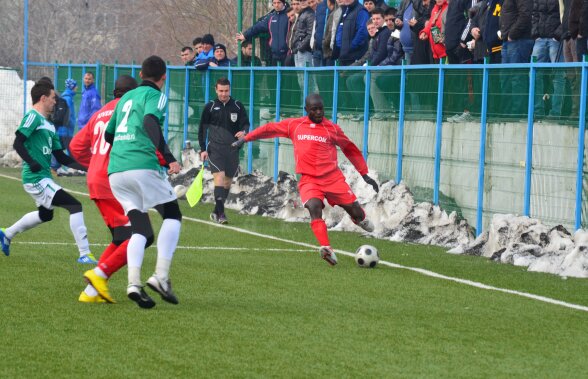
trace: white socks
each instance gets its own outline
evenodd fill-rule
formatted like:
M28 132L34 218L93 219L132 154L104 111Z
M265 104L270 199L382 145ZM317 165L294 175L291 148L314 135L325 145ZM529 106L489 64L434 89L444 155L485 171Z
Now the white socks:
M10 227L5 229L5 234L8 239L12 239L18 234L33 228L38 225L42 223L38 211L34 211L26 214L19 220Z
M96 290L92 285L88 284L84 291L85 294L91 297L93 297L98 296L98 292Z
M145 247L147 241L146 237L140 234L133 234L130 239L127 248L128 281L130 285L141 285L141 280L140 278L142 262L144 257Z
M82 256L90 253L89 244L87 237L87 230L84 221L83 216L83 212L77 212L79 213L70 214L70 228L74 236L76 243L78 247L80 256Z
M167 280L169 276L169 271L174 253L179 239L181 228L181 221L174 219L164 219L158 235L157 244L158 253L155 273L160 280Z

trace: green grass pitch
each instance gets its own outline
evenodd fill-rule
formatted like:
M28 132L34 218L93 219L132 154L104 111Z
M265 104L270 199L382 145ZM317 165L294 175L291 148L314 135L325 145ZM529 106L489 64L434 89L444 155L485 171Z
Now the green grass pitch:
M85 286L81 274L91 266L76 264L77 252L69 227L67 211L56 209L54 220L14 238L10 258L0 254L0 378L115 378L282 377L491 378L531 377L571 378L585 376L588 369L588 312L426 276L413 271L380 265L375 269L359 269L351 257L339 255L339 266L329 267L314 249L206 223L212 205L200 204L190 209L185 201L180 201L185 220L170 274L180 305L167 304L151 292L158 306L144 311L126 298L126 268L113 276L110 287L117 304L81 304L76 299ZM493 263L484 258L449 255L440 248L362 238L358 233L331 232L334 249L353 251L366 242L377 247L383 260L494 286L538 295L588 307L588 281L529 272L522 268ZM241 215L229 210L230 226L291 241L315 245L308 223L288 223L274 219ZM0 168L0 226L7 227L25 213L34 210L34 204L17 179L20 171ZM82 202L94 254L98 255L110 237L94 205L85 195L75 194ZM85 178L60 178L56 180L67 189L85 192ZM147 250L143 271L144 281L153 272L156 250L152 247ZM159 215L151 214L156 232L160 226Z

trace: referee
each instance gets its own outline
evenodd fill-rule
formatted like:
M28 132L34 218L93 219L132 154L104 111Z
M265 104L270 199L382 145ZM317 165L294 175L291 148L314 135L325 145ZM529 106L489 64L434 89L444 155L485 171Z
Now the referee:
M208 160L214 180L214 189L215 207L210 216L211 220L225 225L228 221L224 212L224 204L228 195L233 178L237 173L239 165L239 150L231 147L232 143L245 135L250 126L246 111L242 103L230 97L230 81L225 78L221 78L216 81L215 88L217 98L207 104L202 112L198 136L201 151L200 156L202 161Z

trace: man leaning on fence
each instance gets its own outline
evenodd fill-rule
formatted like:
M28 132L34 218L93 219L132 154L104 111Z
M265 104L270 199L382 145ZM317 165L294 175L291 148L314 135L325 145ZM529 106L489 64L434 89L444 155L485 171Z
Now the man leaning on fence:
M273 0L272 3L274 10L265 17L261 18L258 22L244 32L238 32L236 36L237 41L251 40L258 35L264 33L269 33L271 37L270 39L271 59L271 65L275 66L279 64L283 65L288 49L286 41L286 37L288 30L288 24L287 9L285 0Z

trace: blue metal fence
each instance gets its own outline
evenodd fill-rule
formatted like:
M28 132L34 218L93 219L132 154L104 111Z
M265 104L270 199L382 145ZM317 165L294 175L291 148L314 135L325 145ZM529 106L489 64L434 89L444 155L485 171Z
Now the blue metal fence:
M400 97L397 130L396 150L398 154L396 158L397 169L395 177L397 182L403 181L403 162L404 140L407 92L406 86L407 74L434 68L438 70L437 97L435 120L433 189L432 203L439 204L439 197L441 172L444 95L446 91L447 75L455 71L468 71L481 72L482 76L479 154L477 178L477 195L476 226L477 232L481 234L483 223L486 156L489 92L489 75L495 70L527 70L529 77L527 119L527 132L525 146L523 215L531 216L533 149L535 86L537 70L546 69L564 70L569 69L581 69L581 83L579 97L578 132L578 150L577 154L574 225L577 230L582 224L582 195L584 171L584 160L587 94L588 88L588 60L585 56L583 62L550 64L542 63L490 65L486 63L478 65L448 65L444 64L420 66L354 67L331 67L309 68L275 67L233 67L226 69L212 68L205 73L203 104L210 99L211 76L219 71L224 72L231 78L237 73L249 73L249 108L250 122L253 128L256 83L255 76L265 72L275 73L277 79L275 85L276 96L275 113L275 121L280 119L283 75L293 71L304 75L302 92L305 97L309 90L309 75L319 73L332 75L333 85L332 118L336 123L339 106L340 72L344 71L363 73L365 77L363 120L363 154L367 159L369 152L370 123L369 118L371 76L373 72L400 72ZM104 65L99 62L92 64L70 64L28 62L28 69L39 67L53 69L55 82L59 81L59 69L67 68L70 76L72 68L81 68L83 73L88 69L96 70L98 83L100 83L100 71L105 66L112 67L113 71L112 80L116 80L119 70L130 69L133 74L141 67L136 65ZM188 111L190 75L194 70L181 66L168 66L166 77L170 78L170 72L184 71L183 114L183 141L188 140ZM273 167L274 180L278 175L278 160L280 145L277 138L274 142ZM248 144L247 171L251 172L253 168L252 144ZM167 139L169 133L168 118L165 119L164 132ZM169 98L170 90L169 81L164 89ZM302 114L305 108L301 102L299 109Z

